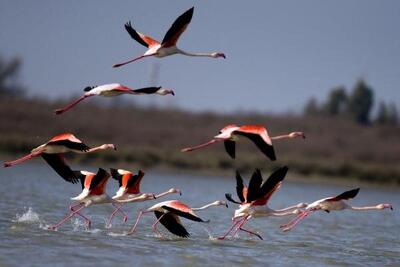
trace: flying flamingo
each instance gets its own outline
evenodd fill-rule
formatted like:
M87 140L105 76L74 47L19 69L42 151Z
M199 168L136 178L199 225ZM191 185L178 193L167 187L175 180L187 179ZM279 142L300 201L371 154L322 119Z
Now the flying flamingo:
M114 207L118 207L114 204L117 203L105 193L105 188L109 178L110 178L110 174L100 167L97 174L91 172L83 171L75 171L78 178L80 179L82 187L82 192L77 196L70 199L76 202L70 206L71 213L54 226L50 226L48 229L55 230L59 227L69 219L76 215L78 215L85 219L88 229L92 222L86 217L79 212L84 208L96 204L100 204L111 203ZM127 219L127 215L121 212Z
M153 230L160 234L156 227L159 222L166 227L168 231L175 235L186 238L190 236L190 235L181 223L180 218L178 217L183 217L193 221L202 222L208 222L210 221L205 221L196 215L194 211L202 210L208 208L208 207L224 205L224 206L228 207L227 203L223 201L216 201L198 208L191 208L185 204L180 201L176 200L170 200L168 201L160 202L145 210L140 210L138 217L134 225L128 234L132 234L135 230L142 215L146 213L153 212L157 218L153 225Z
M89 86L84 88L85 93L80 97L69 104L65 107L60 109L55 110L55 114L61 114L65 112L73 107L83 100L89 97L95 96L112 97L117 96L123 94L130 94L137 95L148 94L169 95L167 94L175 95L173 90L160 87L149 87L137 89L132 89L118 83L113 83L111 84L106 84L98 86Z
M116 169L110 168L112 178L113 178L119 182L119 190L115 193L117 194L111 198L120 203L121 203L112 213L108 221L107 226L110 227L112 219L115 215L122 207L126 203L143 201L153 199L159 198L165 196L169 194L178 193L181 195L181 191L178 189L172 188L164 192L157 195L146 193L142 194L140 190L140 185L143 178L145 174L143 171L139 170L137 175L133 175L133 173L129 171L121 169ZM152 197L149 199L150 195Z
M316 211L322 210L328 212L338 210L343 210L347 209L355 211L377 210L381 210L389 208L393 210L392 204L379 204L375 206L371 206L357 207L351 206L344 201L354 198L359 193L359 188L357 188L343 193L334 197L330 197L321 199L314 202L306 206L303 211L297 211L298 214L293 220L286 224L281 225L282 231L288 231L292 229L296 225L310 214Z
M209 57L216 58L221 57L225 58L225 54L220 52L206 53L189 53L177 48L176 44L180 36L184 32L191 21L193 15L194 7L192 7L177 18L165 35L161 43L133 29L130 22L125 24L125 28L131 37L139 43L149 49L142 55L126 62L113 65L113 67L119 67L124 65L146 57L153 56L160 58L171 55L176 54L180 54L188 56L192 56Z
M304 203L300 203L280 210L276 210L269 208L267 204L272 194L279 189L287 173L288 169L286 166L275 170L268 179L262 183L263 180L259 169L256 169L251 178L248 187L244 185L242 177L238 171L236 173L236 178L237 184L236 189L240 202L233 200L231 194L225 194L226 198L233 203L240 204L239 208L235 212L234 216L232 219L233 223L232 226L225 235L218 239L224 240L234 229L236 226L236 230L233 236L240 230L241 230L254 235L262 239L260 235L246 229L242 228L251 218L256 217L281 216L293 215L295 210L308 206Z
M64 159L64 153L68 152L83 153L89 153L94 152L99 150L112 149L116 150L116 146L113 144L103 144L103 145L91 148L85 144L80 140L70 133L62 133L64 134L57 135L52 138L47 142L41 145L36 148L32 149L31 153L13 161L5 162L3 167L9 167L18 164L35 157L41 156L62 178L69 182L76 183L79 181L75 174L65 162Z
M278 140L288 138L295 138L300 137L305 138L304 132L293 132L289 134L270 137L265 127L258 125L248 125L238 126L234 124L225 126L225 127L219 131L221 132L211 140L205 143L192 147L185 148L180 151L184 152L188 152L222 141L224 142L225 150L229 154L231 158L235 158L235 143L239 140L239 136L244 136L248 138L255 143L258 148L269 158L273 161L277 160L276 159L274 149L272 144L272 140Z

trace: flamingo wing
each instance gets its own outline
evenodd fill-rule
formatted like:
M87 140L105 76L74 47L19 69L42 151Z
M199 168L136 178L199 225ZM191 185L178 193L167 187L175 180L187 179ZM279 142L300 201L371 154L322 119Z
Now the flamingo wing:
M174 46L181 35L186 29L187 27L190 23L193 15L194 9L194 7L192 7L177 18L172 25L165 35L161 43L163 47L169 47Z
M51 141L46 144L49 145L64 146L70 149L85 152L91 149L90 148L90 147L80 142L75 142L68 140L60 140L56 141Z
M251 133L238 130L236 130L235 133L246 137L250 139L251 141L255 143L255 144L261 151L264 154L273 161L277 160L276 159L275 151L274 150L273 146L269 144L262 138L260 134L256 133Z
M76 175L67 164L66 164L62 154L50 154L42 153L42 157L57 173L59 175L65 180L72 183L76 183L80 180L79 179Z
M201 218L197 216L192 212L183 211L179 209L174 208L169 206L164 205L162 208L172 213L177 215L188 219L191 220L199 222L207 222L201 219Z
M119 173L117 169L111 168L110 169L111 177L116 180L118 181L119 185L120 188L122 185L122 177L123 175Z
M240 171L236 171L236 189L237 195L240 200L242 203L246 202L247 192L247 190L244 190L245 188L242 177L241 176L239 172ZM244 191L246 191L246 196L244 196Z
M224 146L226 151L229 155L230 157L234 159L235 157L235 141L229 140L224 140Z
M327 197L326 201L333 201L346 200L354 198L358 193L360 189L361 188L355 188L357 189L350 190L343 193L334 197L328 198Z
M86 175L85 177L84 173L83 175L81 171L73 171L76 177L80 180L81 184L82 191L83 190L85 186L84 184Z
M106 179L108 179L109 175L108 174L104 169L100 168L99 169L95 176L94 175L90 182L89 190L92 190L98 186Z
M227 200L236 204L241 204L241 202L239 202L233 199L231 194L230 193L226 193L225 196Z
M262 183L262 178L261 173L259 169L256 169L253 174L250 180L248 188L247 201L247 202L251 202L257 199L259 195L260 188Z
M147 88L143 88L132 90L131 91L131 92L139 94L153 94L157 92L161 87L145 87Z
M253 204L256 205L265 205L269 200L273 193L277 191L280 187L287 173L288 169L288 167L284 166L273 172L267 180L261 185L257 199Z
M180 222L179 217L169 212L168 213L164 213L159 211L154 211L155 215L160 222L167 230L173 234L181 237L188 238L190 235Z
M144 172L140 170L139 171L137 175L133 175L128 181L126 186L128 189L127 188L127 193L133 194L137 194L140 193L140 186L142 179L144 176Z
M152 38L141 33L136 31L131 25L131 24L130 20L129 22L125 24L125 28L131 37L139 43L148 48L148 47L152 46L157 45L160 43Z

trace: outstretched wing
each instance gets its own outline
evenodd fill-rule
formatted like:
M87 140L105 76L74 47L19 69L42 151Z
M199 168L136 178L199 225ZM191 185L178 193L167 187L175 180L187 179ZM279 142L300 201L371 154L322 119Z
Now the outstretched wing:
M111 168L110 169L111 177L116 180L118 181L119 185L120 188L122 185L122 177L123 175L119 173L117 169Z
M180 210L167 206L163 205L162 208L177 215L188 219L191 220L199 222L206 222L199 217L195 215L191 214L187 212L184 212Z
M139 94L153 94L157 92L161 87L145 87L147 88L143 88L132 90L131 91L131 92Z
M158 211L154 211L155 215L162 225L170 232L175 235L186 238L190 236L190 235L187 231L181 224L179 218L171 213L163 213Z
M133 194L137 194L140 193L140 186L142 179L143 178L145 174L143 171L139 170L138 174L131 177L130 178L127 184L127 193Z
M99 168L98 172L96 174L92 179L90 183L89 191L97 187L104 179L108 179L108 172L101 168Z
M328 198L325 200L329 201L333 201L346 200L354 198L358 193L360 189L361 188L355 188L357 189L350 190L343 193L334 197Z
M258 199L258 198L260 194L259 193L262 182L262 178L261 173L259 169L256 169L253 174L250 180L248 188L247 201L247 202L251 202Z
M229 155L230 157L234 159L235 157L235 141L229 140L224 140L224 146L226 151Z
M85 152L89 150L91 148L83 143L74 142L69 140L60 140L58 141L51 141L46 144L49 145L55 145L64 146L70 149L77 150Z
M184 32L191 21L193 15L194 7L192 7L177 18L172 25L165 35L161 43L163 47L167 47L174 46L181 35Z
M231 194L230 193L226 193L225 196L227 200L236 204L241 204L241 202L239 202L233 199Z
M265 205L268 201L274 192L278 190L280 187L287 173L288 169L289 168L285 166L280 168L273 172L267 180L261 185L257 199L253 204L256 205Z
M71 169L65 162L62 154L50 154L42 153L42 157L57 173L59 175L65 180L72 183L76 183L80 180L79 179L76 175Z
M247 194L247 190L244 190L245 187L243 183L243 180L239 172L240 171L236 171L236 190L238 197L243 204L246 200ZM244 196L244 191L246 191L246 196Z
M157 45L160 43L152 38L141 33L136 31L131 25L131 23L130 21L125 24L125 28L131 37L139 43L146 47Z
M277 160L276 159L276 157L273 146L265 142L265 140L258 134L251 133L240 131L235 131L235 133L246 137L250 139L261 151L264 154L273 161Z

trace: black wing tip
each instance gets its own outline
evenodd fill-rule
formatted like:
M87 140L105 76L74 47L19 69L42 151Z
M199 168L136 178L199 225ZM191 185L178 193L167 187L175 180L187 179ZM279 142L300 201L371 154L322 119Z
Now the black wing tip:
M141 170L138 171L138 176L144 176L145 174L145 172Z
M111 168L110 169L111 177L118 180L119 175L118 170L119 169Z
M107 171L104 169L100 167L98 169L97 175L99 175L104 176L109 175Z

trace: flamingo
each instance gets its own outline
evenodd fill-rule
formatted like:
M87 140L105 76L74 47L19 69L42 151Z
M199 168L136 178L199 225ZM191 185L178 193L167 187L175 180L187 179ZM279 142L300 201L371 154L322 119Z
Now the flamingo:
M137 175L133 175L133 173L129 171L121 169L115 169L111 168L110 170L112 178L113 178L119 182L119 189L116 194L111 198L121 204L113 211L108 221L107 226L110 227L112 219L115 215L122 207L125 203L136 202L142 201L149 200L150 196L154 199L159 198L165 196L169 194L178 193L181 195L181 191L178 189L172 188L164 192L157 195L152 194L148 193L141 194L140 188L140 184L145 174L143 171L139 170Z
M76 202L70 206L71 213L54 226L50 226L49 229L56 230L64 223L69 219L76 215L78 215L85 219L87 227L89 228L92 222L86 217L80 213L82 209L95 204L101 204L110 203L116 208L116 202L109 195L105 193L105 188L110 176L108 172L101 168L99 168L96 174L91 172L85 171L74 171L81 182L82 192L77 196L70 199ZM122 211L121 212L127 219L127 215Z
M186 52L178 48L176 44L180 36L184 32L191 21L193 15L194 7L192 7L177 18L165 35L161 43L148 36L145 35L137 31L132 27L131 22L125 23L125 28L131 37L133 39L148 49L144 54L138 57L128 61L121 63L113 65L114 68L119 67L143 58L145 57L154 56L160 58L171 55L176 54L180 54L188 56L206 57L219 58L219 57L226 58L224 53L219 52L207 53L192 53Z
M285 216L293 214L295 210L305 207L307 203L302 203L278 210L270 209L267 204L272 194L279 189L288 171L288 167L284 166L274 171L268 179L262 183L263 180L259 169L255 170L250 180L248 187L244 186L243 180L238 170L236 173L236 178L237 184L236 189L240 202L233 199L231 194L226 194L226 199L241 206L236 210L232 219L233 223L231 227L226 234L219 238L222 240L237 227L234 235L240 230L241 230L254 235L261 239L263 238L260 235L246 229L241 228L252 218L256 217L281 216Z
M110 84L106 84L98 86L88 86L84 88L85 93L80 97L69 104L65 107L60 109L55 110L55 114L62 114L76 105L80 102L89 97L95 96L112 97L117 96L123 94L128 94L139 95L148 94L169 95L167 94L175 95L173 90L160 87L149 87L136 89L132 89L118 83L114 83Z
M80 140L70 133L63 133L55 136L45 143L31 150L31 153L13 161L9 161L4 163L4 167L9 167L18 164L35 157L41 156L62 178L69 182L73 183L77 183L79 180L69 166L65 163L64 158L64 153L68 152L83 153L89 153L94 152L99 150L112 149L116 150L116 146L113 144L103 144L103 145L91 148L85 144Z
M225 149L231 158L235 158L235 143L239 140L239 136L244 136L248 138L269 158L273 161L275 161L276 157L274 149L272 144L272 140L278 140L288 138L295 138L300 137L305 138L304 132L294 132L284 135L270 137L266 128L260 125L248 125L238 126L234 124L230 124L221 129L218 135L214 136L213 139L205 143L192 147L188 147L181 150L183 152L188 152L196 150L200 148L205 147L218 142L223 141L224 143Z
M196 215L194 211L202 210L214 206L219 206L223 205L228 207L227 203L223 201L216 201L203 206L199 208L191 208L187 205L180 201L176 200L170 200L158 203L145 210L140 210L139 214L136 221L134 225L128 234L134 233L139 221L143 214L151 212L155 212L154 213L157 219L153 224L153 230L160 234L156 227L159 222L166 227L168 231L175 235L186 238L190 236L190 235L181 223L180 218L178 217L183 217L193 221L202 222L208 222L210 221L205 221Z
M312 213L321 210L325 211L328 213L331 211L338 211L347 209L355 211L377 210L381 210L389 208L393 210L392 204L379 204L375 206L371 206L357 207L349 205L344 201L354 198L358 193L361 188L357 188L345 192L341 194L334 197L330 197L321 199L314 202L306 206L303 211L297 211L298 215L292 220L289 223L281 225L282 231L289 231L302 220Z

